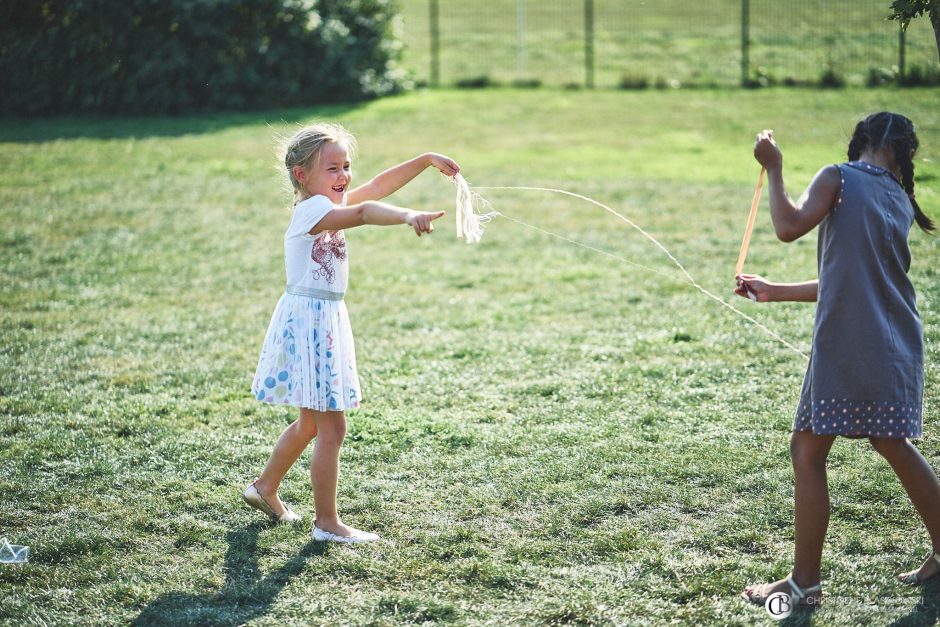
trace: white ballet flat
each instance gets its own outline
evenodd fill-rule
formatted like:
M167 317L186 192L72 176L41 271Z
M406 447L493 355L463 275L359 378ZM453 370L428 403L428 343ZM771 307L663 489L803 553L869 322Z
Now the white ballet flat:
M373 542L379 540L379 536L373 533L357 530L353 530L353 534L348 536L344 536L332 533L319 528L315 523L311 535L313 540L319 542L331 542L348 544L352 544Z
M285 503L284 506L284 511L281 515L276 514L271 506L257 489L254 481L246 489L242 496L245 502L250 506L268 515L275 523L296 523L302 520L301 516L292 511Z

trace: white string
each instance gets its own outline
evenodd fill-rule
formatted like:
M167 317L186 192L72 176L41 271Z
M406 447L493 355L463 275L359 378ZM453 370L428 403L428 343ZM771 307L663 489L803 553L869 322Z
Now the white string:
M481 186L477 189L536 191L562 194L580 199L600 207L617 217L638 231L664 253L679 269L690 284L702 293L756 326L785 346L808 360L810 358L803 351L760 322L700 285L685 268L661 243L635 223L603 203L579 194L560 189L522 186ZM458 237L462 233L466 234L468 242L479 242L483 231L482 223L489 222L493 217L501 216L527 226L531 226L495 211L491 211L482 215L477 213L477 209L491 209L491 203L471 189L465 179L458 174L453 179L458 188L457 211ZM648 270L653 270L592 247L546 231L549 234Z
M612 258L625 263L668 278L676 278L671 275L661 271L632 261L604 250L583 243L512 217L498 211L493 210L490 202L470 188L469 183L459 173L452 178L457 188L456 210L457 216L457 238L461 237L468 232L474 233L474 239L467 238L467 243L475 243L481 240L484 227L481 225L489 222L494 217L498 216L550 236ZM492 210L482 214L477 212L488 209Z
M496 212L496 215L503 218L553 237L612 258L622 262L671 279L677 278L675 276L667 273L632 261L625 258L609 252L569 238L564 236L527 223L507 215L501 212Z

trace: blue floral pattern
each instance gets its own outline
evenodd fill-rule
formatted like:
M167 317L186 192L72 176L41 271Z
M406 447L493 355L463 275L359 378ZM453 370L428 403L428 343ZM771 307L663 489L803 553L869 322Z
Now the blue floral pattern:
M358 407L361 396L352 333L344 301L332 301L285 293L278 302L269 326L252 386L253 395L259 401L307 408L319 411L339 411Z

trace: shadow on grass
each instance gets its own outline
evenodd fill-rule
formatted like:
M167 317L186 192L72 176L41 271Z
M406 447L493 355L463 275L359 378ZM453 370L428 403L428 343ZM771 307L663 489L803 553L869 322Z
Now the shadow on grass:
M232 127L257 125L267 123L273 125L300 123L316 119L331 120L366 106L367 102L360 102L301 108L271 110L256 112L223 112L174 117L140 116L133 117L121 116L110 117L100 116L67 116L52 118L0 118L0 142L35 143L73 139L120 139L179 136L217 132Z
M818 609L819 608L796 608L790 616L780 621L779 624L788 627L808 626L812 624L812 619Z
M922 585L921 592L921 598L917 605L905 616L900 618L892 623L892 627L909 627L935 625L940 621L940 577L935 577Z
M921 592L921 598L915 607L906 615L890 623L891 627L918 627L936 625L940 620L940 578L936 578L923 585ZM812 618L815 612L811 609L798 609L788 617L780 622L781 626L794 627L813 624Z
M310 557L324 554L328 550L327 543L318 543L311 540L290 560L264 577L259 578L257 552L257 543L260 532L269 527L269 523L257 522L245 527L228 531L227 535L228 549L224 559L225 582L221 589L214 593L196 594L173 592L162 595L148 605L131 624L136 625L196 625L243 624L265 614L290 579L301 572Z

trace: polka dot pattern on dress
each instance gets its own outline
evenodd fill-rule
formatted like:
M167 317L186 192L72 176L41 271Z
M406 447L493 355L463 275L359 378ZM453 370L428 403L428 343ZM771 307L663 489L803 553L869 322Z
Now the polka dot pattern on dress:
M810 431L819 435L839 435L855 437L919 438L922 434L921 404L912 404L895 401L877 401L830 398L810 401L804 399L798 408L793 425L793 431Z

